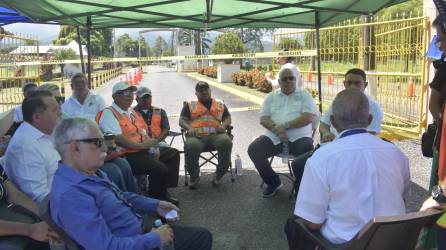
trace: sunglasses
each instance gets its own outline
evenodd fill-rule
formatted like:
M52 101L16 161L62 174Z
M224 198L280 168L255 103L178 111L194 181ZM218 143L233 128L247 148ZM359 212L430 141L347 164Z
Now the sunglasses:
M116 93L127 97L129 96L133 96L134 94L134 92L132 91L121 91Z
M295 77L293 76L287 76L289 77L284 77L279 80L283 81L291 81L295 80Z
M55 100L60 104L63 104L65 101L65 97L61 96L55 96Z
M82 142L95 145L97 148L101 148L104 144L104 139L102 138L89 138L85 139L78 139L73 141Z

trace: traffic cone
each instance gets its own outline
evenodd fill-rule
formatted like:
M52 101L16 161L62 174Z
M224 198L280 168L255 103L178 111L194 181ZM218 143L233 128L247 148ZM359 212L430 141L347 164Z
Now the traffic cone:
M329 72L327 81L328 85L333 85L334 81L334 77L332 73L330 73Z
M415 97L415 86L413 77L410 77L408 83L407 92L407 96L410 97Z
M311 82L312 80L312 72L308 72L306 76L306 81Z

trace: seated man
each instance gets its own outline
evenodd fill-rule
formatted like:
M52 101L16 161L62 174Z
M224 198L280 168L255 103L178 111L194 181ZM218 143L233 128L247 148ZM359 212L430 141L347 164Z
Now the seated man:
M98 113L96 117L96 121L103 132L115 135L115 141L121 155L125 157L130 164L134 174L149 174L149 196L155 198L178 204L178 200L170 196L167 189L170 180L177 180L179 167L175 166L176 172L168 168L173 166L164 164L171 159L163 158L159 158L159 147L158 140L149 137L147 132L148 128L143 118L135 111L131 107L136 87L130 85L126 82L118 82L113 86L112 95L114 102L111 106Z
M142 86L137 90L136 95L137 106L133 109L136 111L142 116L148 127L148 133L151 138L157 139L160 147L160 160L168 166L169 171L173 171L168 175L174 178L169 179L168 187L177 187L178 183L178 177L177 173L179 172L180 156L179 151L174 148L171 148L164 140L168 135L170 128L168 118L165 110L152 106L152 94L150 89Z
M211 91L208 83L199 81L196 85L195 90L195 94L198 100L190 101L184 105L180 115L179 125L187 131L185 145L184 145L186 168L190 176L190 183L189 188L193 189L197 188L200 180L199 173L199 157L202 152L209 148L215 148L218 152L218 164L216 172L212 182L215 185L219 185L222 178L228 170L231 158L232 142L226 131L231 125L231 116L225 104L221 101L211 97Z
M88 85L88 81L84 74L80 73L72 75L71 82L72 94L62 106L62 112L67 117L82 117L90 119L94 121L96 114L107 107L103 97L89 90ZM137 192L137 185L132 173L131 168L127 160L121 157L110 157L100 169L105 172L110 180L114 182L122 191ZM110 143L114 144L114 140ZM110 145L110 149L114 146Z
M249 146L248 153L261 177L267 186L263 193L264 198L272 197L282 185L279 176L274 172L267 158L280 154L284 147L289 149L289 154L296 156L311 150L313 148L312 131L312 120L319 114L311 95L305 90L296 90L296 78L291 70L286 68L280 71L279 78L280 89L275 90L266 96L260 112L260 124L267 129L266 133L253 141Z
M368 84L366 80L366 75L364 71L360 69L354 68L347 71L345 75L344 85L345 89L350 89L352 88L357 89L364 93L366 88ZM378 103L370 97L371 96L366 95L369 102L370 114L372 117L372 121L368 127L367 126L367 131L372 134L378 135L381 130L381 125L383 117L383 114L380 107ZM329 142L333 140L337 134L336 129L331 125L330 117L333 113L332 109L332 105L330 105L328 111L324 113L321 119L319 130L321 135L321 142L324 143ZM302 155L294 160L292 163L292 168L296 178L296 190L298 190L303 173L305 164L308 158L313 152L309 152L309 153Z
M367 97L360 91L356 89L347 89L340 92L336 97L332 105L333 114L330 119L339 134L334 141L318 149L307 162L297 198L294 214L304 219L306 226L313 230L319 230L326 239L335 244L340 244L351 240L368 221L377 216L388 216L405 214L404 196L408 190L410 183L409 165L408 158L394 145L368 133L366 129L372 120L369 110L369 102ZM293 223L291 218L287 225L286 230L289 242L294 243L293 247L311 242L292 229Z
M178 211L177 207L171 203L145 197L132 193L122 192L103 175L99 168L103 163L106 149L102 133L93 121L83 118L69 118L63 120L55 130L54 135L55 146L62 157L62 162L55 174L50 196L51 218L62 229L78 244L84 249L106 250L110 249L123 250L132 249L136 250L149 249L158 249L164 245L174 243L175 250L186 249L210 250L212 245L212 235L208 230L201 228L164 225L151 231L151 226L144 223L144 215L149 214L164 217L172 210Z
M17 130L9 143L4 160L5 166L5 170L8 176L17 187L35 202L39 204L49 192L54 174L60 157L58 153L54 148L51 134L61 115L59 105L56 100L50 92L37 90L26 97L22 104L22 108L24 121Z

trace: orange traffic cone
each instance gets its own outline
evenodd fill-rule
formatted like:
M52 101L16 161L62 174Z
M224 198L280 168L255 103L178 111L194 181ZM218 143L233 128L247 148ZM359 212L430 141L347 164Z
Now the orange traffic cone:
M413 77L410 77L408 82L407 91L407 96L410 97L415 97L415 86Z
M327 81L328 85L333 85L334 81L334 77L332 73L330 73L329 72Z
M312 72L308 72L306 76L306 81L311 82L312 80Z

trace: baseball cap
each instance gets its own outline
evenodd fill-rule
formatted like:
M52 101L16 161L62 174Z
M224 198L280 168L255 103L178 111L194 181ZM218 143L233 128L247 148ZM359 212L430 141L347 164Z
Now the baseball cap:
M131 88L132 91L136 91L138 89L134 86L129 85L127 82L119 82L115 84L112 89L112 95L113 95L118 92L124 90Z
M196 92L197 91L201 91L205 89L209 89L210 88L208 83L203 81L198 81L195 87Z
M146 95L152 96L151 91L149 88L145 87L139 87L137 91L136 92L137 97L140 98L144 97Z

